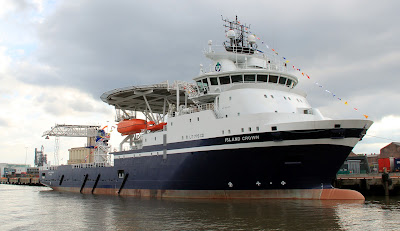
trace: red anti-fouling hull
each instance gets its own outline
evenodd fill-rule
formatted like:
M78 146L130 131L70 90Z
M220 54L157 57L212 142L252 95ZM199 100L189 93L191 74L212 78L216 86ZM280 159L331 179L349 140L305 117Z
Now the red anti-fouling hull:
M93 192L91 188L86 188L80 193L89 194L119 195L139 197L162 198L182 198L205 199L304 199L327 200L365 200L364 196L360 193L356 191L344 189L298 189L276 190L160 190L138 189L126 189L120 190L117 188L96 188ZM80 188L66 187L51 187L57 191L80 192Z

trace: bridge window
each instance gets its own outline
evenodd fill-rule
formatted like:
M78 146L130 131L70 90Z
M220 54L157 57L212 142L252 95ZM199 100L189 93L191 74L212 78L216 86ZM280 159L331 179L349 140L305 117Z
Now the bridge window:
M288 79L286 84L289 88L291 86L292 82L292 80L290 79Z
M255 75L244 75L244 81L247 82L255 82Z
M269 78L269 82L272 83L277 83L278 81L278 76L270 75Z
M230 84L230 80L229 76L225 76L223 77L219 77L220 84L222 85L226 84Z
M243 82L243 76L241 75L233 75L231 76L232 82L232 83L239 82Z
M279 82L279 84L285 84L287 79L288 78L280 77Z
M204 91L203 86L203 84L201 80L197 80L199 81L196 81L199 91L202 92Z
M265 75L257 75L257 82L267 82L267 77L269 76Z
M211 85L218 85L218 81L217 77L211 77L210 80Z
M205 89L208 88L208 83L207 78L206 78L202 80L203 84L203 86Z

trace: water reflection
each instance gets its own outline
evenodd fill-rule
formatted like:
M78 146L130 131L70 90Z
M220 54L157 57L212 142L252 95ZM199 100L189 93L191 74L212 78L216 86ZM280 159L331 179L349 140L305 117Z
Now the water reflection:
M83 195L57 195L58 198L66 198L82 202L80 206L73 203L80 211L73 220L80 220L84 223L79 224L82 228L99 227L115 230L213 230L219 229L232 230L303 230L316 229L323 230L340 229L340 225L336 210L337 203L307 200L188 200L178 199L160 200L154 199L148 200L135 198Z
M196 200L174 199L165 200L153 199L141 199L129 197L119 197L95 195L86 195L48 191L44 188L34 187L8 186L0 185L0 197L2 209L0 215L5 222L0 224L0 230L134 230L373 230L397 230L400 224L400 207L399 198L386 198L382 197L368 198L365 203L342 201L286 200Z

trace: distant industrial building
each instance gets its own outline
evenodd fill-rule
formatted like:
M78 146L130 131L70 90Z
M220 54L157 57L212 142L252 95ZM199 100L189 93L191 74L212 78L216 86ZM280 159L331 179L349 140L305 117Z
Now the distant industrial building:
M0 169L1 177L6 177L13 176L17 175L26 174L27 170L30 166L31 165L20 164L16 164L0 163Z
M94 149L92 148L82 147L78 147L76 148L72 148L68 150L69 152L69 157L68 164L90 163L92 163L94 162Z
M95 137L87 137L87 143L85 147L78 147L69 149L69 159L67 163L70 164L90 163L94 163L94 152L95 146L96 140L95 142Z
M363 154L356 155L352 151L344 163L339 170L338 174L354 174L374 172L382 172L383 167L384 167L389 171L398 171L399 168L397 163L400 159L400 142L393 142L380 149L380 154L373 154L369 155ZM388 166L382 166L383 162L387 163ZM384 162L383 159L387 159Z
M42 150L37 150L39 149L35 148L35 158L34 162L35 166L39 167L43 166L47 164L47 156L48 155L44 154L44 148L42 144L41 149Z

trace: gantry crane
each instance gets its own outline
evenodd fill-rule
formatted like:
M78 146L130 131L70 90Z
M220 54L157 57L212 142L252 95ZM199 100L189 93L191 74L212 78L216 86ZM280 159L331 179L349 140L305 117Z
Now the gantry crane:
M94 125L76 125L56 124L56 126L51 128L51 130L44 132L42 136L43 137L49 138L49 136L55 136L55 144L54 159L55 165L58 165L59 139L61 136L68 137L80 137L95 138L96 142L94 148L95 149L94 156L94 163L100 163L109 164L110 160L107 154L108 154L109 150L108 141L110 137L108 133L105 133L104 128L100 130L100 126Z

